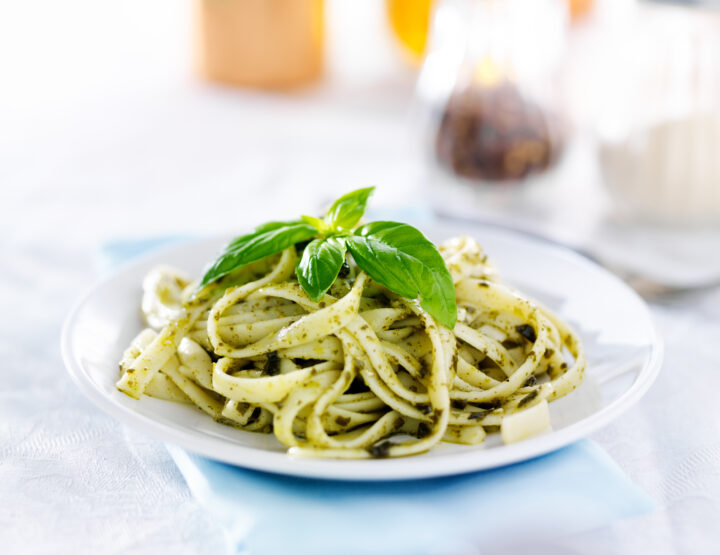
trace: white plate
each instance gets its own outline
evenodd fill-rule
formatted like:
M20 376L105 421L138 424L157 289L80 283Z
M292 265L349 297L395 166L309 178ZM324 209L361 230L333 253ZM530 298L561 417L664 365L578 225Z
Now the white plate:
M138 402L115 390L120 354L141 327L139 308L142 277L159 262L174 265L196 276L221 247L222 239L208 239L179 245L138 258L95 286L72 310L62 332L62 352L67 369L80 389L101 408L121 421L157 438L217 460L250 468L292 475L338 479L371 480L404 479L449 475L501 466L546 454L585 436L618 417L644 394L658 373L662 358L662 345L646 305L632 290L606 271L569 250L505 230L477 225L442 225L423 229L435 241L462 233L471 234L481 242L505 280L554 309L580 332L589 358L585 382L574 393L550 404L553 432L505 447L494 433L483 446L473 447L441 444L428 453L409 458L353 461L290 458L272 435L249 433L218 424L194 407L144 397Z

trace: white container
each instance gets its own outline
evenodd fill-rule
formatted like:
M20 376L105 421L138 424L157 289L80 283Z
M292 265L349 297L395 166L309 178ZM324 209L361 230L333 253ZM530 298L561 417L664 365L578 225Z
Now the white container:
M697 224L720 223L720 13L691 8L643 6L638 12L632 36L616 47L614 71L606 76L608 95L598 123L599 155L603 176L619 214L635 220L669 224Z

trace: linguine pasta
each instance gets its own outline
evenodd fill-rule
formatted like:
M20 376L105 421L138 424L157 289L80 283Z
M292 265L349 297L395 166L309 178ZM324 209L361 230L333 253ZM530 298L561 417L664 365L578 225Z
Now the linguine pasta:
M580 340L570 327L551 312L500 282L477 242L464 236L446 242L439 248L455 284L458 318L453 331L439 324L415 301L404 298L375 283L356 266L346 263L327 294L315 303L301 288L294 274L299 254L296 246L247 266L231 278L240 285L219 284L201 299L188 300L195 284L174 269L158 268L145 278L142 311L149 327L141 332L124 352L118 389L137 400L143 395L194 405L219 422L250 432L271 433L295 455L346 458L391 457L421 454L441 441L474 445L482 443L488 432L502 431L504 441L517 441L549 426L547 403L574 390L581 381L586 364Z

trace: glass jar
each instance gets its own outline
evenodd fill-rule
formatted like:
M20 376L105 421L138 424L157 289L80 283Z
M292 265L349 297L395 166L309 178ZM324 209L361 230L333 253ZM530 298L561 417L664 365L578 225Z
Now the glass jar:
M430 17L436 0L386 0L386 8L388 21L395 37L407 59L414 65L420 61L425 52L430 22ZM589 16L595 6L595 0L565 0L569 10L570 18L573 22L582 20Z
M440 0L434 13L428 53L419 78L417 90L423 157L428 163L430 188L444 203L453 196L456 209L467 208L466 201L479 195L506 196L529 182L548 175L560 158L566 142L567 122L562 111L562 92L559 79L567 24L567 1L560 0Z
M607 70L601 73L603 99L596 123L600 164L605 184L614 202L616 217L633 222L659 224L697 224L720 223L720 11L677 6L639 5L626 35L616 38L608 48Z

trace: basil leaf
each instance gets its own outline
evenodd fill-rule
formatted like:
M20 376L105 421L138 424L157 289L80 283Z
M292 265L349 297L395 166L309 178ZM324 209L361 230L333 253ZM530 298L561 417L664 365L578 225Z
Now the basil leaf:
M214 281L243 266L280 252L296 243L310 239L318 233L314 227L304 222L296 221L292 222L270 222L257 227L254 231L231 241L224 249L219 257L205 272L198 286L197 292Z
M328 211L325 220L330 227L334 230L350 230L357 224L365 212L368 200L371 195L374 191L376 187L368 187L350 192L336 200Z
M411 299L420 298L420 305L436 320L451 329L455 326L457 315L455 290L451 276L437 248L417 229L406 224L384 221L376 221L359 228L354 234L346 238L348 248L358 266L368 273L372 279L398 294Z
M316 239L307 245L297 266L296 271L299 283L305 291L314 301L318 301L326 293L337 277L345 259L346 247L344 241L335 237L323 239Z
M300 217L302 221L311 225L321 234L325 234L330 231L328 226L326 222L319 218L312 216L304 215Z

